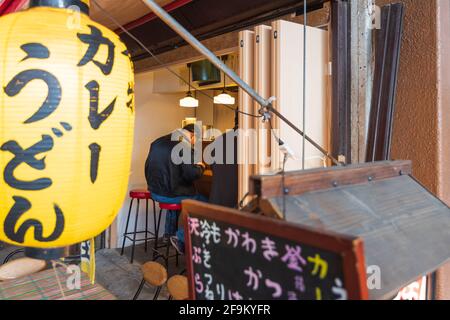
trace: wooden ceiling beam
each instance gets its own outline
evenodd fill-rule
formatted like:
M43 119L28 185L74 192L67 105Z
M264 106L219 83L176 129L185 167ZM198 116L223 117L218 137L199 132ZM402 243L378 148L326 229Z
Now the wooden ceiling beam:
M157 18L157 16L152 12L150 13L145 15L139 18L124 25L125 30L131 30L144 24ZM164 10L170 13L171 12L193 1L194 0L176 0L163 7ZM123 30L119 28L114 31L119 34L120 34L124 31Z

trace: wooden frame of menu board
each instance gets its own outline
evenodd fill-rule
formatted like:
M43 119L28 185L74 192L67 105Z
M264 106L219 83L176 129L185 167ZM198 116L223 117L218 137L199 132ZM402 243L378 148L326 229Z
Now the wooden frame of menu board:
M366 273L363 243L362 239L314 229L271 218L245 213L235 210L191 200L185 200L182 204L183 208L182 213L182 217L185 231L187 272L189 287L189 299L196 300L195 284L194 277L194 265L192 257L192 242L189 228L188 217L202 218L215 222L227 224L246 229L253 232L275 237L307 246L339 256L342 262L343 286L347 292L347 298L351 300L364 300L368 299L368 291L366 283Z

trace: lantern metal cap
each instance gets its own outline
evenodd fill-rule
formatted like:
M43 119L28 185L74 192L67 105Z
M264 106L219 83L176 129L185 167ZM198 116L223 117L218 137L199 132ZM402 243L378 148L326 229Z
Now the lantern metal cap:
M37 7L51 7L55 8L68 9L76 7L78 7L80 12L89 15L89 1L87 0L30 0L30 4L29 6L30 8Z

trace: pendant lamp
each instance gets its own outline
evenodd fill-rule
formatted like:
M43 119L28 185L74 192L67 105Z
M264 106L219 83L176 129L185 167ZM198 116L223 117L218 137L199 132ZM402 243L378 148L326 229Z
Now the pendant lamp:
M193 97L191 90L191 84L190 86L191 78L191 64L188 64L189 76L188 80L189 90L187 93L186 97L180 100L180 107L189 108L195 108L199 106L199 101Z
M230 105L234 105L235 103L235 98L230 95L226 93L226 76L224 72L224 86L221 94L218 95L214 97L214 104Z

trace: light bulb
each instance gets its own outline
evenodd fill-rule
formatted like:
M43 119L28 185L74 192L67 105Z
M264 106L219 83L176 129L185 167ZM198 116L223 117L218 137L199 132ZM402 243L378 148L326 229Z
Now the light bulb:
M235 98L228 94L224 92L219 95L214 97L214 103L217 104L230 105L234 105L235 103Z
M195 108L199 106L199 100L196 99L191 96L193 95L189 92L186 97L180 100L180 107L191 108Z

